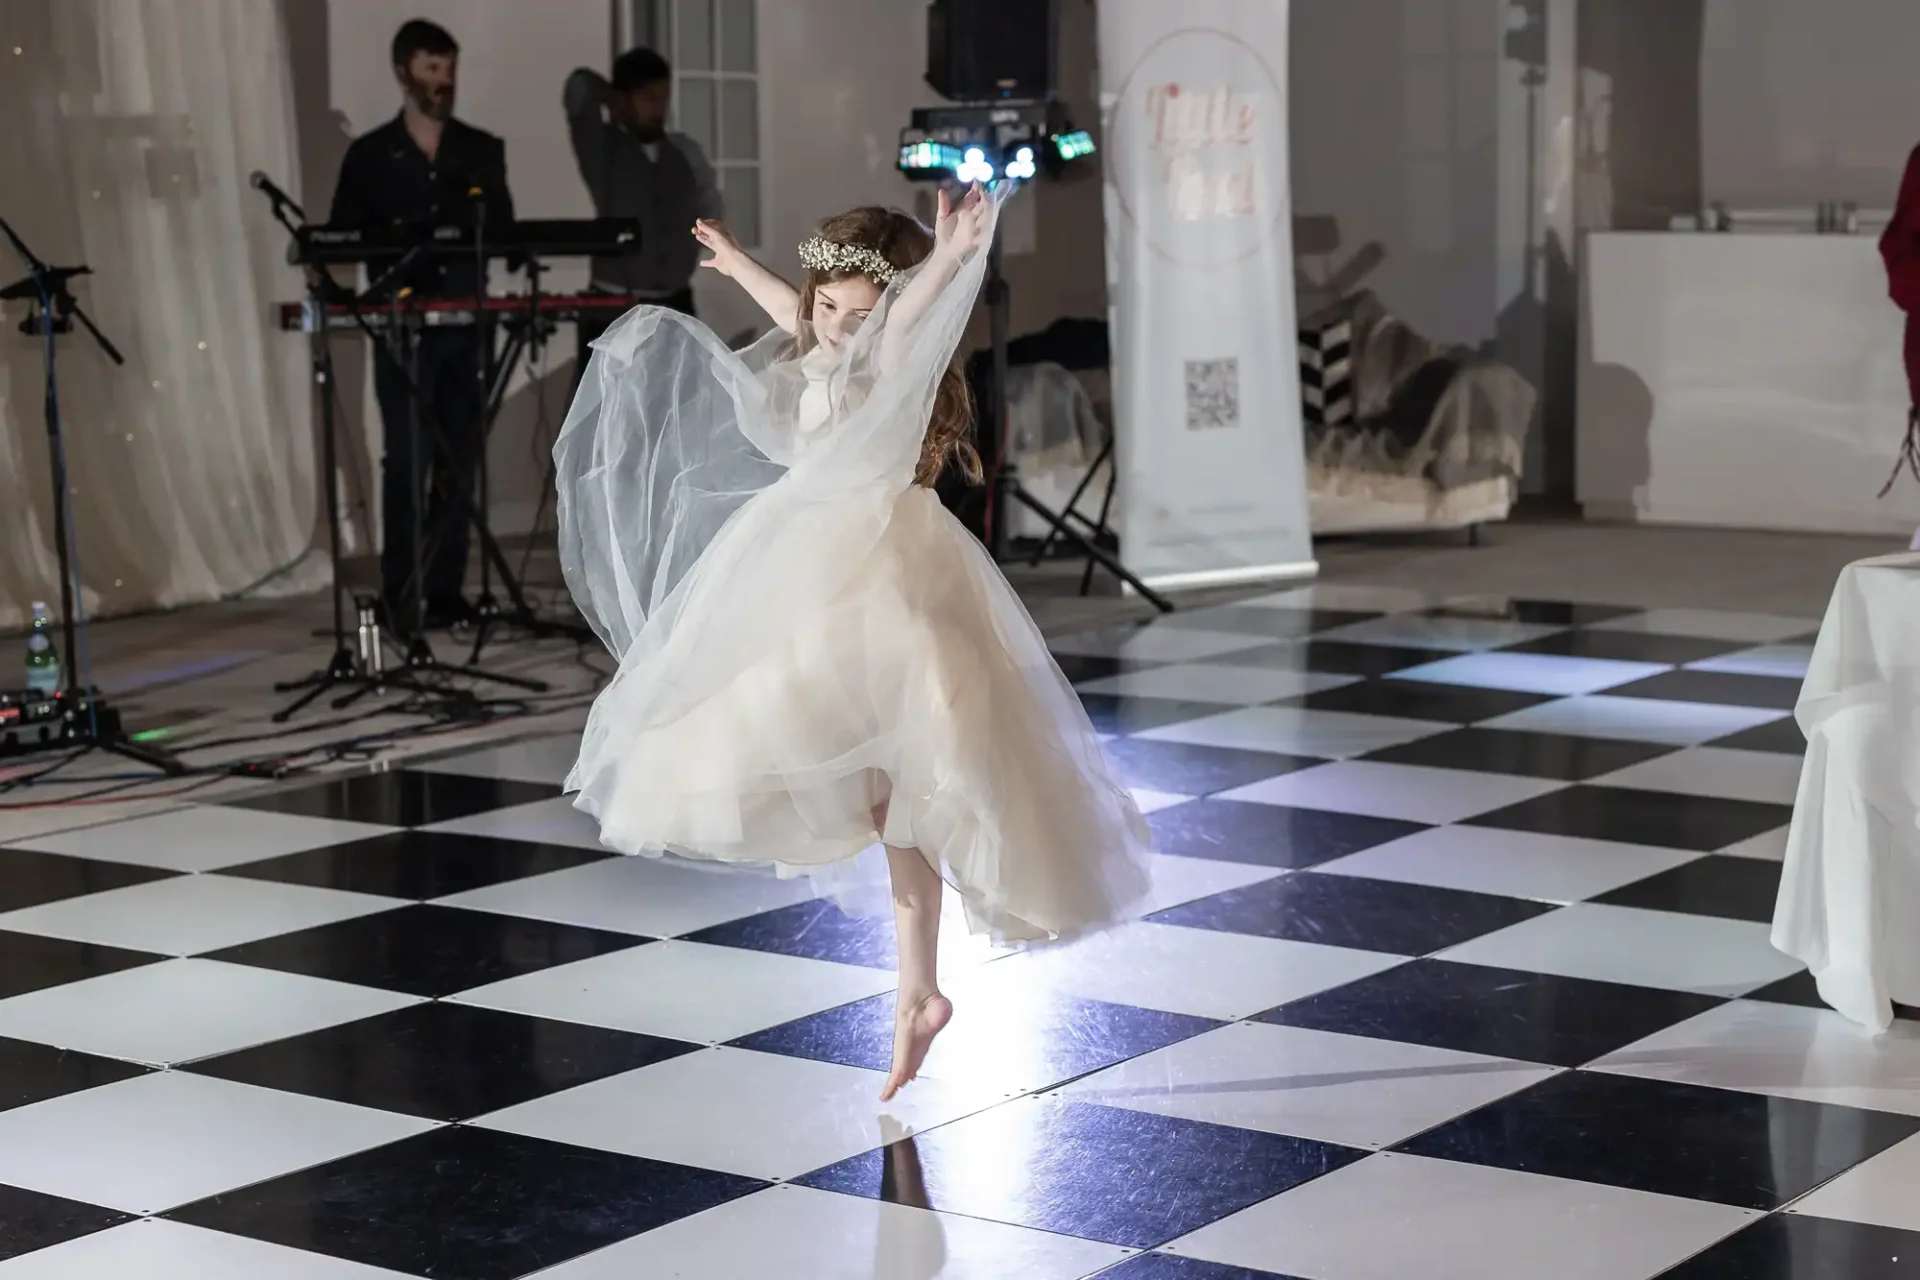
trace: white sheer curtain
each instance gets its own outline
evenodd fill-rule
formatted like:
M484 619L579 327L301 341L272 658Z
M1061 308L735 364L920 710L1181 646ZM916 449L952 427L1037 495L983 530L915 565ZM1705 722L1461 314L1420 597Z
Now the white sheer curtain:
M45 261L92 266L75 292L127 359L115 368L79 330L58 339L59 386L82 577L90 613L112 613L207 600L250 589L302 590L325 584L309 551L316 525L317 478L305 340L270 328L271 302L300 295L299 275L284 262L285 237L247 181L252 169L295 173L296 137L288 46L279 6L266 0L4 0L0 22L0 212ZM21 623L32 600L58 600L39 341L18 332L21 304L11 303L0 336L0 628ZM0 248L0 284L25 274L10 248Z

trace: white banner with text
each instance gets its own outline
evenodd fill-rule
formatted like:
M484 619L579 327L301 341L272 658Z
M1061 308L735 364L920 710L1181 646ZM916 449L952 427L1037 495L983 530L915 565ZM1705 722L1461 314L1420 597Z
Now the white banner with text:
M1107 263L1122 556L1153 587L1189 587L1309 576L1315 572L1305 488L1291 225L1287 92L1289 0L1099 0Z

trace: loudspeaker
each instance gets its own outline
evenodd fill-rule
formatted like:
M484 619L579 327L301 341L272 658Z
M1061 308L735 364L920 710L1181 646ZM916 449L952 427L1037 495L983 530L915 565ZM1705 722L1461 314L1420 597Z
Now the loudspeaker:
M933 0L929 7L927 83L948 100L975 102L997 99L1040 99L1053 93L1058 37L1058 0Z

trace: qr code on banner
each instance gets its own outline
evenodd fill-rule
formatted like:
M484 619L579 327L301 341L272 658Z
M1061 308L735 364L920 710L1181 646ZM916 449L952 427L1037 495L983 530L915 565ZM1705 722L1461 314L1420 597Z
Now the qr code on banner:
M1238 427L1240 419L1238 362L1236 358L1185 361L1185 384L1187 429L1194 431Z

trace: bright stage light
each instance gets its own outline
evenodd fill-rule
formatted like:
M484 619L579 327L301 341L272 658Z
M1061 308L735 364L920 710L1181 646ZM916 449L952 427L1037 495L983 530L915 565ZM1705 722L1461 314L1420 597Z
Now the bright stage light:
M1033 149L1028 146L1020 146L1011 160L1006 164L1005 173L1008 178L1021 181L1030 180L1038 174Z
M984 150L978 147L968 147L965 152L962 162L954 170L955 177L963 183L989 183L993 181L995 174L994 166L987 160Z

